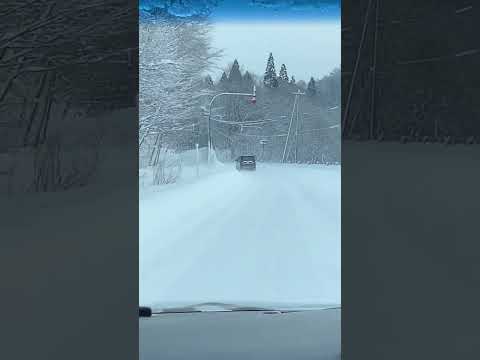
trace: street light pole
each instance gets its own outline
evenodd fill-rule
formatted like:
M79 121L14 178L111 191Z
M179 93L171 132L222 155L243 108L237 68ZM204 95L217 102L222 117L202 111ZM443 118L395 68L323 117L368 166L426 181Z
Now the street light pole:
M221 96L233 95L240 96L251 96L252 98L252 102L255 103L256 101L256 88L254 84L253 88L253 92L251 93L245 93L225 92L214 95L209 105L209 110L208 123L207 130L208 142L207 159L207 163L210 164L211 160L211 152L213 148L212 144L211 127L211 116L212 106L216 98L217 98Z

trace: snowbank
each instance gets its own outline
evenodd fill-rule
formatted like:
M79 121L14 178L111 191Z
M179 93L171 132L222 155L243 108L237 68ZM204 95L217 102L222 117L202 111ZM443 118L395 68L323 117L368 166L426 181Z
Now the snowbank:
M199 148L197 154L197 150L190 150L179 153L169 152L162 156L160 160L160 165L165 172L171 171L175 175L175 179L170 182L156 184L155 178L155 174L159 169L154 166L147 166L139 169L139 184L140 192L151 191L159 186L172 186L173 183L178 184L182 184L194 182L197 179L231 168L231 163L226 164L217 160L216 152L213 152L213 156L210 160L210 164L208 164L207 148Z

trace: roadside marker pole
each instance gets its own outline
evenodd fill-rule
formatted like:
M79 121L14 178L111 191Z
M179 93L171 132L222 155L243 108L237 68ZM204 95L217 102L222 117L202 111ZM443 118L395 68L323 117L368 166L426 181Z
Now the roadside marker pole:
M199 145L197 142L196 147L196 174L198 178L199 176Z

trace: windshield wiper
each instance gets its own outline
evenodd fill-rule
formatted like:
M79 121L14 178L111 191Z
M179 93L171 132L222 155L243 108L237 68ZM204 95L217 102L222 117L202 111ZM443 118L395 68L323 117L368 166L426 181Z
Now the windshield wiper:
M275 309L263 307L249 306L242 306L230 304L209 302L210 303L203 303L185 306L183 307L167 307L165 308L152 310L151 308L145 307L140 307L140 317L149 317L153 315L162 314L171 314L192 313L215 312L232 312L255 311L276 311Z
M153 315L166 314L198 313L211 312L263 312L267 314L277 314L306 311L311 309L311 307L297 307L290 309L279 309L272 307L250 306L246 305L244 306L222 303L211 302L207 303L203 303L185 306L183 307L168 307L153 311L151 308L140 308L140 317L149 317ZM314 307L315 310L323 310L340 309L340 306L329 306L325 307ZM143 309L143 315L142 315L142 309Z
M190 313L213 312L229 312L252 311L270 311L274 309L261 307L249 306L241 306L232 304L212 302L206 302L208 303L203 303L185 306L186 307L169 307L157 310L152 313L155 314L159 314L182 313Z
M261 307L251 306L237 306L232 308L228 311L244 312L242 311L277 311L277 310L270 308Z

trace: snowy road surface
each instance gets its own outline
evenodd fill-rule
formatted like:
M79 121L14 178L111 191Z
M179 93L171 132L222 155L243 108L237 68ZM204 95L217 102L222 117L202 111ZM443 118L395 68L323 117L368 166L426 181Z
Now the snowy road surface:
M340 166L259 165L256 172L238 172L228 165L221 171L190 183L170 186L142 197L140 201L140 289L139 300L142 305L194 303L211 301L237 303L340 303L340 225Z

